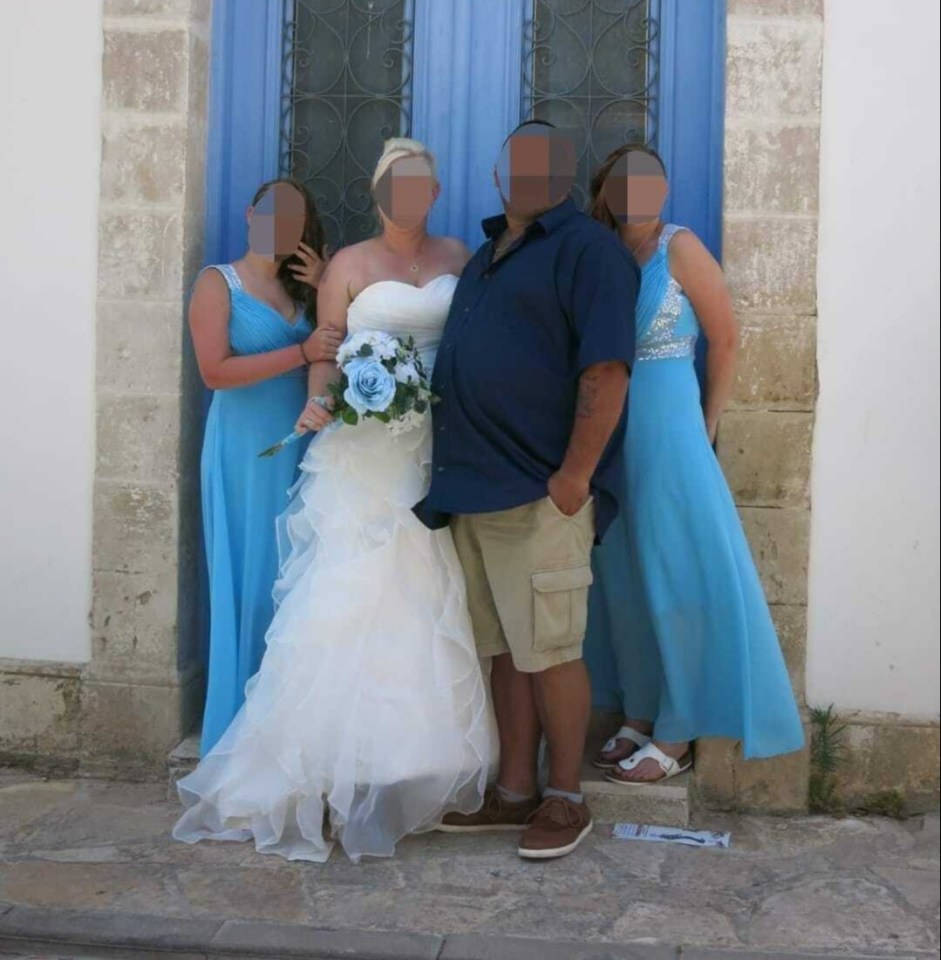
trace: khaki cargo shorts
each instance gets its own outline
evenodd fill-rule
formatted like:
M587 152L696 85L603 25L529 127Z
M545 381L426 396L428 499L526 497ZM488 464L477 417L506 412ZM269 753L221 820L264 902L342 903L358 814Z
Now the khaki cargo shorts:
M517 670L532 673L581 658L587 622L588 593L592 580L590 557L595 535L594 504L591 498L574 517L566 517L549 498L504 511L453 516L450 529L465 573L469 607L479 656L490 657L510 653Z

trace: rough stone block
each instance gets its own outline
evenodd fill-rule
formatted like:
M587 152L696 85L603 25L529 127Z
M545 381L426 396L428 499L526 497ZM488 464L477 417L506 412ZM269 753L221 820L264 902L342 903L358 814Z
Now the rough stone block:
M99 296L108 299L129 299L166 300L180 304L183 293L182 265L183 261L183 217L170 213L119 212L103 209L99 221L99 261L98 288Z
M896 714L840 714L840 720L848 724L843 738L847 749L847 760L838 774L839 792L849 806L862 804L876 793L897 790L905 800L909 813L937 809L941 789L938 772L941 767L941 732L937 722L920 724L906 722Z
M93 565L95 569L158 576L176 568L176 519L172 494L164 488L98 480L95 486Z
M806 16L823 17L823 0L727 0L727 8L729 16L738 15L756 15L781 17L792 16Z
M746 811L757 810L766 813L790 813L806 811L809 773L809 752L807 748L785 756L756 760L744 760L738 742L721 739L705 739L697 742L694 775L696 796L699 803L708 808L731 809ZM809 730L806 734L809 744Z
M813 420L812 414L776 412L729 412L721 419L717 440L717 452L736 503L749 506L804 505L808 504Z
M727 22L726 89L726 113L729 118L751 117L763 122L772 117L811 116L819 114L820 102L822 51L822 24L821 20L805 19L763 21L758 18L730 17Z
M188 32L183 29L147 30L141 31L112 28L105 30L102 73L104 106L109 109L155 112L178 112L184 109L186 101Z
M764 587L769 603L806 604L810 511L800 508L768 508L744 507L739 511Z
M106 201L167 204L181 202L184 188L186 129L180 124L155 124L137 125L109 122L106 117L102 140L101 198Z
M194 707L198 701L193 690L195 682L148 685L137 683L112 683L87 680L84 685L81 741L83 773L95 776L120 776L124 779L161 779L165 777L167 757L170 751L182 738L192 724Z
M787 664L792 685L799 703L803 704L805 696L807 629L807 612L804 605L772 604L770 610L784 657Z
M813 410L816 397L816 326L814 318L762 316L746 313L740 322L740 348L736 368L736 379L732 401L732 407L773 407L777 409Z
M36 664L36 673L26 672L31 665L17 660L15 670L5 671L0 662L0 753L23 758L60 758L74 754L78 745L78 719L81 707L79 666L63 665L58 671L53 664Z
M771 128L730 125L726 127L724 172L726 212L810 215L817 213L818 198L819 127L807 125Z
M129 303L125 301L99 299L97 309L97 352L96 375L98 390L108 393L156 394L175 394L179 392L182 373L182 341L190 336L184 332L183 307L176 303L149 302Z
M201 181L205 179L205 150L208 133L208 122L210 79L210 46L208 37L194 29L189 36L187 90L187 131L189 148L198 166L191 168L197 172Z
M734 306L738 311L747 310L758 312L812 315L816 310L816 269L817 225L815 219L748 219L726 218L723 243L723 266Z
M93 654L86 674L89 678L112 681L134 679L142 682L167 683L175 680L177 663L177 579L173 570L168 570L157 576L96 571L93 580L94 598L92 622Z
M97 453L96 476L100 479L165 484L171 488L178 475L180 421L179 400L172 396L152 396L105 394L98 397L97 426Z

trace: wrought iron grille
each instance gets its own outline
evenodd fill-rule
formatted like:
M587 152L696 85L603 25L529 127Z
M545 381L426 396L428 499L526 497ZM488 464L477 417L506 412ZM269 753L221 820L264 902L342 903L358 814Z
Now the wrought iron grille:
M574 199L584 205L592 173L611 150L629 141L657 145L657 94L659 67L660 0L533 0L531 14L525 22L523 38L521 118L545 119L568 132L577 142L579 160Z
M284 46L284 88L281 133L280 170L305 182L314 194L332 249L362 240L375 234L377 223L370 191L370 178L386 138L409 135L412 64L412 35L411 0L286 0Z

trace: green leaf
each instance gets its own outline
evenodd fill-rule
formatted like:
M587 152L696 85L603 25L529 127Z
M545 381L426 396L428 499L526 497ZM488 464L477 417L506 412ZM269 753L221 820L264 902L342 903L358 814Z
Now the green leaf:
M353 426L357 425L359 421L359 417L356 411L353 408L349 407L342 411L341 416L342 421L347 424Z

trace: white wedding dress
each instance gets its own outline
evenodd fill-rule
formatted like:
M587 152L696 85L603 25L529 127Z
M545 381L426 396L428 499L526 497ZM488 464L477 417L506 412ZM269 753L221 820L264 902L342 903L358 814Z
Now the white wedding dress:
M497 751L494 721L473 640L462 571L448 530L429 531L410 510L428 489L432 429L428 415L423 425L397 436L376 420L329 428L311 441L289 508L278 524L283 566L274 593L279 606L267 636L267 647L259 672L248 682L246 703L217 745L177 787L186 810L172 831L176 840L254 840L257 850L290 858L325 862L337 841L354 861L365 855L391 856L400 837L433 828L445 812L478 810ZM420 289L397 281L382 281L365 288L348 310L348 332L372 329L414 339L430 372L457 279L445 274Z

